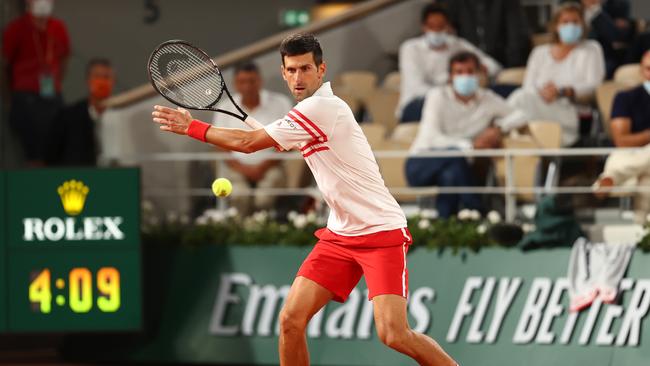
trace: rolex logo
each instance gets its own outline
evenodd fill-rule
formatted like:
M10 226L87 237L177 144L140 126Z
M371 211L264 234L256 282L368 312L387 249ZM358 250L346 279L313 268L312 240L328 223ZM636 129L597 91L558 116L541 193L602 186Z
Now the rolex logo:
M84 207L86 197L89 192L89 188L81 181L73 180L65 181L61 186L59 186L57 191L61 199L64 210L68 215L75 216L81 213Z

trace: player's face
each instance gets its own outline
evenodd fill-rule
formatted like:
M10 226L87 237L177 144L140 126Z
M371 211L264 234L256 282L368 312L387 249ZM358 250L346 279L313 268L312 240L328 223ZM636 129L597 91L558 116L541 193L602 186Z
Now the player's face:
M287 84L289 89L295 100L299 102L315 93L318 88L322 85L323 77L325 73L326 67L324 62L317 66L312 52L306 54L291 56L284 56L284 64L282 67L282 75Z

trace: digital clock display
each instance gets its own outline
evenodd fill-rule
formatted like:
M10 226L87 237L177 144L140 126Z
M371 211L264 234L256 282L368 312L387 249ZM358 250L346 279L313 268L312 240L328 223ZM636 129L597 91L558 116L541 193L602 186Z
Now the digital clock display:
M0 211L4 213L0 221L0 258L2 265L0 274L0 331L13 332L51 332L120 331L139 330L141 325L141 300L139 210L139 172L135 169L46 169L25 171L11 171L0 175L4 177L4 189L0 190Z
M53 297L51 269L47 268L32 272L33 279L29 286L29 298L33 310L43 313L51 313L53 298L57 306L62 307L68 305L71 311L78 313L88 313L94 305L102 312L114 312L120 309L120 271L113 267L104 267L99 269L96 274L96 281L89 268L74 268L70 271L66 280L59 278L54 281L54 287L58 290L64 291L68 287L69 291Z

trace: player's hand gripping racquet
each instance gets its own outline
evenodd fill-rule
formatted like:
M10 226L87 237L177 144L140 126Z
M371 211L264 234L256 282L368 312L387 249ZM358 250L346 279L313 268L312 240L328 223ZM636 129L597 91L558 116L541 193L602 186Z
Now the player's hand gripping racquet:
M185 41L177 40L170 40L159 45L152 53L148 62L148 72L151 83L156 91L172 103L188 109L201 110L210 110L227 114L239 119L254 129L261 129L263 125L243 111L235 102L227 88L220 70L214 62L205 52ZM240 114L217 108L216 107L224 92Z

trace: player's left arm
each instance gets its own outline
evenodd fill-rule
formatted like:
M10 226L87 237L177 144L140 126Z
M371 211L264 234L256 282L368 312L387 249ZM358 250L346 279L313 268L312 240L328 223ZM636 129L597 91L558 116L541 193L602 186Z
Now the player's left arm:
M216 127L208 125L204 135L204 141L226 150L250 153L276 146L278 144L268 134L264 129L248 130ZM160 129L166 131L182 135L188 135L193 119L189 111L181 108L175 109L157 105L152 113L153 121L160 124Z

